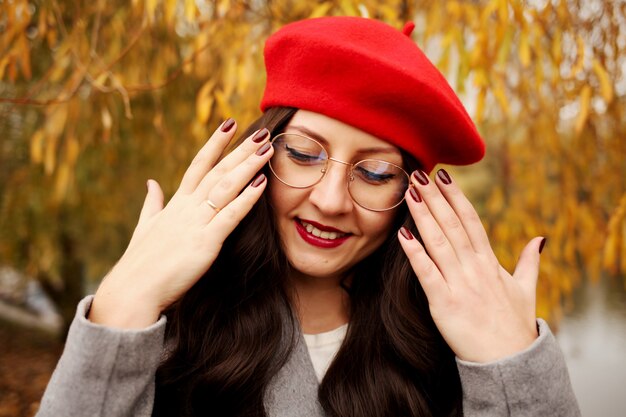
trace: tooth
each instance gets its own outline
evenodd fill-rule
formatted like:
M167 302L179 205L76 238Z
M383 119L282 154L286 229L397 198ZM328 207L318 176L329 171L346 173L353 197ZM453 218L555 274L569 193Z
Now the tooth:
M328 239L330 234L329 232L325 231L323 231L320 235L321 238Z
M322 233L319 229L315 228L314 227L311 233L315 236L318 237L320 237Z
M338 235L336 232L330 232L328 235L328 239L335 240L333 239L337 239Z
M313 226L309 224L306 224L306 228L307 232L311 233L313 229Z

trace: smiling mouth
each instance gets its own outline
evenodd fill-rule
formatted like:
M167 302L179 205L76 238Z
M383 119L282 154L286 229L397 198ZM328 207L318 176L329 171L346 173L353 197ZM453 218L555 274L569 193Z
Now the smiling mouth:
M316 237L329 240L335 240L349 235L349 233L345 233L330 231L324 231L318 228L312 224L298 218L298 222L306 229L306 231Z

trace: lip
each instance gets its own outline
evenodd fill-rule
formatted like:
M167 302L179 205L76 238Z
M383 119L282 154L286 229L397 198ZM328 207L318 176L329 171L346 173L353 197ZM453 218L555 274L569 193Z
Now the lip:
M295 218L294 223L297 231L304 241L316 247L329 249L330 248L334 248L339 246L352 236L350 233L342 237L332 240L319 237L313 235L309 233L299 221ZM341 233L346 233L340 231L340 230L328 227L319 227L317 223L308 221L309 220L302 220L313 225L321 230L326 231L331 231Z

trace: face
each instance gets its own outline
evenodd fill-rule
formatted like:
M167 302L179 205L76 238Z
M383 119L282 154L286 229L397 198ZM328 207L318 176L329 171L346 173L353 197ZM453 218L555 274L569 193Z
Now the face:
M351 267L369 255L379 247L389 234L397 208L380 212L370 211L356 204L350 196L347 185L350 166L329 160L326 173L320 182L308 188L294 188L282 183L272 174L269 178L269 196L273 206L282 246L291 265L299 273L310 277L342 279ZM317 113L299 110L285 129L285 133L296 133L318 140L327 150L329 157L352 164L365 159L379 159L402 167L402 157L397 147L344 123Z

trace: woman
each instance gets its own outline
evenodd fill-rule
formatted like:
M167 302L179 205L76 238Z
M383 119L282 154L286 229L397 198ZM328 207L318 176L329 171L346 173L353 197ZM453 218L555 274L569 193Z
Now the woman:
M498 264L477 214L447 172L440 169L432 180L427 175L437 163L469 164L482 158L484 145L467 114L444 79L409 38L411 24L402 33L380 22L359 18L335 17L300 21L281 28L266 44L267 83L261 107L265 114L244 133L231 154L219 157L236 132L236 122L226 120L190 164L175 195L164 208L161 188L151 180L138 225L126 252L101 284L95 296L81 301L62 357L42 401L39 416L129 415L312 416L575 416L579 414L561 354L545 322L535 319L535 289L543 238L532 239L523 252L513 277Z

